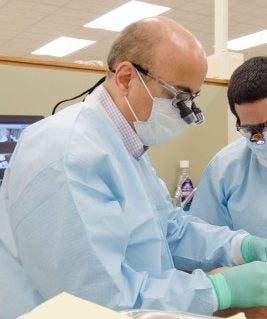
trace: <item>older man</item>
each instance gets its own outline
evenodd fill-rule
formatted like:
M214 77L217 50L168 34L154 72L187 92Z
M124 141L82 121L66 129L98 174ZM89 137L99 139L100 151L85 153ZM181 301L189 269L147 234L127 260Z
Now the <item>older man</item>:
M165 18L154 18L140 21L127 27L112 46L108 59L109 72L104 83L98 87L81 103L76 104L26 129L18 145L4 180L2 193L16 245L17 261L28 277L28 285L34 288L37 296L45 300L63 291L118 310L133 308L149 308L175 310L211 314L214 310L235 306L267 305L267 263L258 261L234 267L215 275L208 275L204 272L225 265L237 265L245 262L243 242L246 232L212 226L199 219L188 216L173 208L169 194L151 167L146 152L148 146L168 141L179 134L190 121L190 115L194 114L195 121L199 113L193 101L206 75L207 65L204 51L197 39L189 32L173 21ZM266 261L265 242L260 240L257 244L246 247L246 255L253 256L250 261L259 260ZM191 275L181 270L192 271ZM11 306L19 308L20 304Z

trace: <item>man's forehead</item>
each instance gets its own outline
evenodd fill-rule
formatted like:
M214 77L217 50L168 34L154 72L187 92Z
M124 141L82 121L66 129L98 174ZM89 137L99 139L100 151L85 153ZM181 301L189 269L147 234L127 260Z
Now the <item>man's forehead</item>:
M237 104L235 104L235 109L240 119L242 124L246 125L247 124L251 125L261 123L266 121L267 119L267 98L253 102L249 102Z
M153 75L162 79L169 83L177 89L181 89L188 92L195 93L199 91L202 84L203 84L206 74L206 64L201 59L198 61L191 61L182 57L177 57L174 59L169 59L161 60L158 64L154 66L153 71Z

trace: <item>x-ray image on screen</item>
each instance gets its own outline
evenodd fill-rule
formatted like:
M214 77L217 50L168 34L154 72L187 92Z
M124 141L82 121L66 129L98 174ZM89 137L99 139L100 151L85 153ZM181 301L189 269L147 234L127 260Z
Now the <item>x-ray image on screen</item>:
M29 126L25 124L18 125L20 124L6 124L0 123L0 143L10 142L14 142L17 143L21 133L26 126Z
M7 168L13 152L21 134L24 129L28 126L44 118L43 116L34 116L12 115L0 115L0 187L4 176L5 169Z

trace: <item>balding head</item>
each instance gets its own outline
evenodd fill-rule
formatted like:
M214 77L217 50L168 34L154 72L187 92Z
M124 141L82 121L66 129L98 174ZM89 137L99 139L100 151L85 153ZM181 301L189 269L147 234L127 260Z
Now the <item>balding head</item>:
M107 62L110 70L115 70L117 65L123 61L128 61L133 62L152 72L159 67L163 67L167 62L181 67L184 69L189 62L191 65L196 63L201 65L204 70L206 67L206 62L205 53L201 45L194 35L173 20L163 17L156 17L141 20L130 25L124 29L124 30L114 43L110 51Z

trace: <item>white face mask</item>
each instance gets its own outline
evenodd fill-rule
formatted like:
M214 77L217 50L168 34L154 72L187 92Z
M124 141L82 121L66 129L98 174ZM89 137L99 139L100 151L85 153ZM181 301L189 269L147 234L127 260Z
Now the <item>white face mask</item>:
M128 100L126 96L124 97L129 108L135 118L136 122L133 122L136 132L145 146L150 146L165 143L169 141L180 134L186 126L186 123L181 119L180 115L180 111L172 105L172 99L153 97L150 92L143 80L138 71L137 73L146 90L153 101L152 110L150 116L147 121L139 121Z
M260 145L257 144L249 140L250 136L248 137L246 137L248 146L256 156L261 164L266 167L267 167L267 132L263 132L265 143Z

